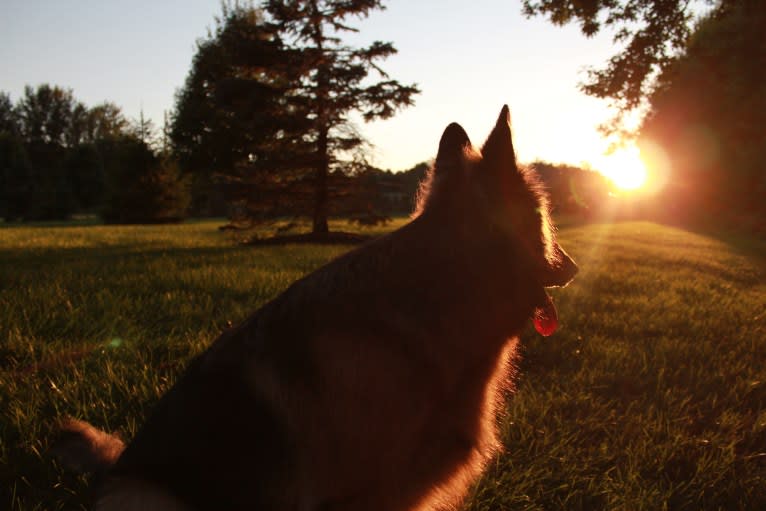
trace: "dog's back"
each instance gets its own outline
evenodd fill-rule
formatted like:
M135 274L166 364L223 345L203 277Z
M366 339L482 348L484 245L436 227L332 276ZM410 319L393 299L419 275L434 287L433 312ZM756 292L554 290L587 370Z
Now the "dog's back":
M453 124L444 133L421 214L404 228L343 256L296 283L238 327L224 334L191 365L113 466L98 509L122 509L137 492L193 509L336 509L401 510L455 505L497 449L494 421L518 334L533 313L555 328L555 310L543 287L568 283L577 268L553 240L542 196L530 176L516 169L506 107L481 153L472 148L462 128Z

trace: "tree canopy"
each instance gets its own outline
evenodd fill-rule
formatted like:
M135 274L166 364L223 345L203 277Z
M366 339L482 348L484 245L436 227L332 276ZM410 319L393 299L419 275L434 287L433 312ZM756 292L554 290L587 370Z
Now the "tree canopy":
M766 218L766 173L763 166L766 158L766 82L766 41L763 31L766 26L766 3L745 1L723 13L711 14L699 23L684 53L661 73L649 102L651 107L642 127L642 137L661 145L674 172L667 193L676 206L719 218L728 218L741 223L747 218Z
M676 218L723 220L736 225L754 224L755 229L766 232L766 208L762 199L766 190L764 125L766 121L766 39L762 33L766 23L766 4L761 0L524 0L524 11L528 16L543 15L556 25L578 22L583 33L590 36L605 28L614 30L614 40L622 47L602 69L590 70L587 81L580 86L589 95L612 100L619 112L606 131L618 130L625 113L640 107L645 116L635 135L639 135L646 153L661 154L668 180L657 206Z
M599 98L611 100L619 112L611 128L616 129L622 119L621 115L642 105L655 86L655 78L666 70L685 49L695 21L703 13L711 8L716 16L724 14L740 0L523 0L523 13L528 16L546 16L553 24L562 25L576 22L584 35L590 37L605 29L613 32L613 41L620 50L608 60L604 68L589 68L587 80L580 87L586 94Z

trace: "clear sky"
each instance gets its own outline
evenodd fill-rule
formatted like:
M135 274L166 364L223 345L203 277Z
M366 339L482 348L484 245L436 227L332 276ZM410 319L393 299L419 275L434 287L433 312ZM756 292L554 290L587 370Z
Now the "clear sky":
M403 83L417 83L422 90L415 105L386 121L359 125L375 146L373 164L398 171L433 157L442 131L452 120L462 124L475 144L481 144L505 102L511 107L516 148L522 162L538 159L577 164L595 161L606 146L595 127L610 116L606 103L583 95L576 87L588 65L600 66L615 52L607 35L586 39L575 26L556 28L544 20L523 18L520 0L388 0L386 11L376 11L367 19L353 22L361 31L348 40L353 42L392 41L400 53L383 63L384 70ZM220 0L0 0L0 90L10 93L15 102L22 94L24 85L48 83L73 89L75 97L90 107L107 99L122 107L127 116L137 118L141 109L160 126L164 111L172 108L175 90L181 87L190 67L196 39L205 36L220 8Z

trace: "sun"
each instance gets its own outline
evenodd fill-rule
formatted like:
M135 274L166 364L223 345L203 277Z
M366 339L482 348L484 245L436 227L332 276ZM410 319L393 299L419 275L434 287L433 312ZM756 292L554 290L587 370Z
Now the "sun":
M639 149L634 145L618 149L597 159L594 163L594 168L614 182L617 187L626 191L639 189L646 184L647 178L647 170L645 164L641 158Z

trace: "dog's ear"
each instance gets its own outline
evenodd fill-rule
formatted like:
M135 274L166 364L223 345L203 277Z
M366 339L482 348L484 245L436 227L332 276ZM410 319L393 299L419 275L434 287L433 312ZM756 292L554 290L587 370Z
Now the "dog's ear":
M512 172L517 174L518 170L512 141L510 119L510 113L508 105L504 105L502 108L495 126L489 136L482 149L483 159L487 166L492 170L496 172Z
M463 166L464 159L466 152L472 148L471 143L464 129L459 124L452 122L445 130L441 138L437 155L434 167L434 172L436 176L453 172Z

